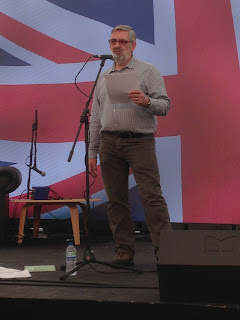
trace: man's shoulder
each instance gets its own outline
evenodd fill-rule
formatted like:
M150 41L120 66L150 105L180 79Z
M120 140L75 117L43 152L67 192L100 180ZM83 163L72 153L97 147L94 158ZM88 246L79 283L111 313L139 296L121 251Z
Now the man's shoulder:
M140 67L141 69L146 71L150 71L152 70L156 71L160 72L159 71L155 65L153 63L146 61L135 58L133 61L134 62L136 67Z

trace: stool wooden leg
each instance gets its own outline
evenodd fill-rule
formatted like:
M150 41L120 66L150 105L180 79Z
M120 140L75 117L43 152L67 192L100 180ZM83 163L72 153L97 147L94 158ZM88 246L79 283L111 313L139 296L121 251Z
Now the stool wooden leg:
M18 244L22 244L23 239L24 235L24 228L26 217L27 210L29 206L30 205L26 204L22 207L20 214L19 222L18 239Z
M36 238L37 238L39 230L40 224L40 217L42 205L34 205L33 220L33 237Z
M75 245L80 245L80 235L79 220L79 216L78 209L76 205L73 205L67 204L69 208L71 216L72 228L74 237L74 241Z
M87 206L85 204L81 203L79 203L80 207L82 208L82 212L84 225L86 236L88 236L87 220L88 219Z

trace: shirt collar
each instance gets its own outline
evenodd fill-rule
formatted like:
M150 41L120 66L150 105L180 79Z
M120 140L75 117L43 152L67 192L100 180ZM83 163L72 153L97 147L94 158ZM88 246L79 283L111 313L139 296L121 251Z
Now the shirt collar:
M133 55L132 58L126 66L122 69L120 70L123 70L127 68L132 69L134 69L136 63L136 59ZM115 66L115 62L114 62L111 69L109 70L109 74L113 72L116 72L117 71Z

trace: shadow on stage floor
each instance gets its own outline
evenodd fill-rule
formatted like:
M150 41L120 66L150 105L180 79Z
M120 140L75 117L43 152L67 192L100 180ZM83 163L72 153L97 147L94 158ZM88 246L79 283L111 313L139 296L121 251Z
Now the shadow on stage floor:
M86 318L101 317L105 319L119 319L127 316L138 319L158 319L164 316L188 316L197 320L205 316L226 316L230 319L239 318L239 304L219 303L208 301L197 302L183 301L183 302L168 300L163 301L160 299L159 276L157 269L157 261L153 253L152 246L149 235L137 235L135 262L132 270L115 269L110 266L95 263L87 264L79 269L76 276L69 276L64 280L59 279L64 275L65 253L67 236L63 235L44 237L43 233L38 239L26 238L20 247L14 240L1 243L0 250L0 267L24 270L24 266L54 266L56 271L42 271L30 272L31 278L0 279L0 303L1 313L6 315L6 318L30 319L52 317L57 318L78 316ZM91 243L91 247L94 251L95 260L110 263L114 256L114 244L108 236L106 239L95 239ZM88 247L84 236L77 248L77 260L80 264Z

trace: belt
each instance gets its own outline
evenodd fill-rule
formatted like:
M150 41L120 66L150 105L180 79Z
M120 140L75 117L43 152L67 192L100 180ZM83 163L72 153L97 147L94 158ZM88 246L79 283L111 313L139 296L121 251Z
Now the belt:
M151 134L147 134L134 132L122 131L103 131L100 133L104 134L108 134L116 136L120 138L139 138L144 137L149 135L153 135Z

